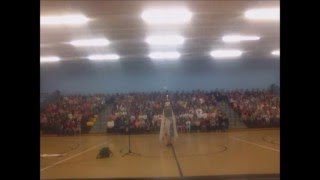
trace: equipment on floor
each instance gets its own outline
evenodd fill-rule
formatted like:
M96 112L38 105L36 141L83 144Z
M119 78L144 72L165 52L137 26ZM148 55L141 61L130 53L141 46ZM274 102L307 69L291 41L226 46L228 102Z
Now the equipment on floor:
M109 147L105 147L101 148L96 158L99 159L104 158L111 157L113 154Z

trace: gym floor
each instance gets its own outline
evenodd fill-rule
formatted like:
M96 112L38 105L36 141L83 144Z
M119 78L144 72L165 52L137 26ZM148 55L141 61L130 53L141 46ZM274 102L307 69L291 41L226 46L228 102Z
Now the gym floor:
M164 144L159 142L159 134L137 135L131 135L131 151L141 154L136 156L123 156L128 150L128 135L87 135L68 137L40 137L41 146L40 151L41 155L40 160L40 173L41 179L75 179L79 178L83 179L90 178L124 178L128 177L135 178L166 177L195 177L206 176L208 177L230 175L255 175L262 174L269 179L279 179L280 169L280 129L258 129L254 130L247 130L223 132L197 133L180 133L178 139L173 143L173 147L168 147ZM113 153L113 157L101 159L96 159L97 154L101 148L108 146Z

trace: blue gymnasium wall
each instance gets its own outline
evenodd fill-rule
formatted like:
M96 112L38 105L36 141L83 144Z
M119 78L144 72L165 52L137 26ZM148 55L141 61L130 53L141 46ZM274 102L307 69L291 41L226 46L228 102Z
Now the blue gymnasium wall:
M154 62L149 60L137 60L114 62L94 62L82 60L77 60L78 62L69 61L46 64L41 64L41 92L52 92L56 90L60 90L62 94L66 94L81 93L85 94L90 93L104 93L148 91L171 90L183 90L185 91L197 89L210 90L218 88L229 89L237 89L241 88L246 89L256 88L263 89L269 88L271 84L280 84L280 59L233 60L225 62L218 61L214 61L210 59L198 59L196 60L187 60Z

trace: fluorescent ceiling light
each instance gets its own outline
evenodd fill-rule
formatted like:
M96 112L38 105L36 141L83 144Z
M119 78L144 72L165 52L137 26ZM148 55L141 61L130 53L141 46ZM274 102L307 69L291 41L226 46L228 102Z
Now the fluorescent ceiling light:
M47 57L42 57L40 58L40 62L57 62L61 60L59 57L55 56L45 56Z
M211 51L210 54L212 57L221 58L237 57L241 56L242 55L242 51L238 50L213 50L215 51Z
M256 20L279 20L280 18L280 9L278 8L262 8L260 9L255 9L249 10L245 12L245 17L249 19Z
M89 20L90 19L83 15L64 15L60 16L42 16L41 19L41 24L44 25L78 25L87 23Z
M115 54L102 54L98 55L92 55L88 56L88 59L97 61L110 60L118 60L120 58L119 55Z
M154 9L146 10L141 14L141 18L147 23L156 25L157 24L183 24L188 22L191 20L192 14L190 11L184 8L164 8L160 9Z
M280 51L279 50L275 50L271 52L272 55L279 56L280 55Z
M81 47L86 46L106 46L110 44L110 42L106 39L86 39L82 40L75 40L70 42L70 44L73 44L71 45Z
M179 35L166 35L160 36L161 35L157 36L151 36L147 37L145 41L149 44L152 45L180 45L184 43L185 38Z
M228 36L223 36L222 40L225 42L231 42L229 43L234 42L247 41L251 41L258 40L261 38L257 36L249 36L233 35L226 35Z
M154 52L149 54L149 57L152 59L176 59L180 57L180 53L175 51L171 51L169 52Z

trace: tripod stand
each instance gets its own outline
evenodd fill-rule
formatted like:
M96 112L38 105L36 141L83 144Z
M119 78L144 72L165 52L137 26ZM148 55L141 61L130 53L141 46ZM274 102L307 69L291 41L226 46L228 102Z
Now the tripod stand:
M141 154L137 153L131 151L131 138L130 134L131 136L130 131L130 124L129 122L127 126L128 132L128 152L123 154L122 157L127 156L125 155L134 156L141 156ZM122 153L124 152L119 151Z

